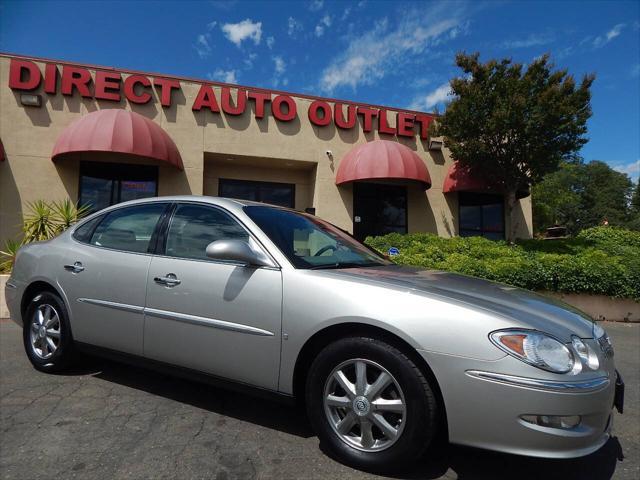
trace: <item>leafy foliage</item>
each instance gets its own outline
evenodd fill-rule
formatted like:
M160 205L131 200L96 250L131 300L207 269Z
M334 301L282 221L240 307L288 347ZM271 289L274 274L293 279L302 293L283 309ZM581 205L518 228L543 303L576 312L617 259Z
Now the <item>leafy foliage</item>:
M437 123L434 134L443 135L453 158L463 166L482 174L507 195L506 214L512 218L517 192L540 181L545 175L556 170L560 161L575 158L577 152L587 141L587 120L591 116L590 91L595 76L585 76L579 86L566 70L553 71L553 66L546 55L534 60L525 70L522 64L514 63L509 59L480 62L478 53L469 55L462 52L456 56L456 64L464 71L464 76L451 80L450 85L454 99ZM507 238L512 239L516 230L513 223Z
M29 211L25 216L22 228L23 236L20 240L9 239L5 244L4 250L0 252L0 273L10 271L12 267L18 250L21 246L31 242L48 240L59 234L88 214L88 207L78 207L68 199L63 201L48 203L42 200L38 200L28 204Z
M558 171L549 174L538 184L533 187L532 194L534 228L538 233L555 224L565 226L573 235L584 228L600 225L606 220L609 225L633 227L630 223L636 215L640 215L640 211L636 214L629 202L631 197L633 184L627 175L614 170L604 162L593 161L588 163L577 162L563 163Z
M395 233L379 237L369 237L365 243L385 254L391 246L398 248L401 253L393 258L396 263L459 273L479 277L533 290L553 290L570 293L582 293L601 294L615 297L640 299L640 233L613 227L596 227L582 231L578 238L551 240L523 240L513 246L503 241L493 241L478 237L464 238L460 237L444 238L431 234L419 233L404 235Z

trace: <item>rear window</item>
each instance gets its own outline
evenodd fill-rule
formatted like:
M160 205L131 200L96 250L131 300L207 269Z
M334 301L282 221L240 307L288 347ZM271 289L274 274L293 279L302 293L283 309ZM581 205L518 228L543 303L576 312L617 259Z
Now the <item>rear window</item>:
M166 204L160 203L153 203L117 209L107 214L103 221L96 228L91 237L90 244L101 247L138 253L146 253L149 248L150 242L158 220L166 208Z
M91 236L97 225L101 222L105 215L99 215L76 228L73 234L73 238L80 242L85 243L89 243Z

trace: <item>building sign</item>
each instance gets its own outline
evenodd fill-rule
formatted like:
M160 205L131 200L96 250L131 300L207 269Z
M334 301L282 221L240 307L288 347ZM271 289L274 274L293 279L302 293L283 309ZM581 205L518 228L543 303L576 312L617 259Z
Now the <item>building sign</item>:
M136 74L127 75L123 80L122 72L97 70L93 76L89 69L77 66L63 65L60 70L57 64L45 64L44 74L35 62L19 59L11 59L8 87L20 91L34 91L42 86L47 94L54 95L59 92L66 96L79 95L86 98L118 102L124 98L134 104L145 104L153 101L152 88L156 88L162 107L169 107L173 104L174 92L182 90L180 80ZM341 129L350 129L358 125L361 117L363 132L371 132L374 128L374 119L378 118L377 127L378 133L412 138L417 134L423 139L428 138L428 129L433 117L427 114L407 112L395 112L395 126L390 126L389 118L392 113L382 108L316 99L308 106L307 117L310 123L319 127L325 127L332 124ZM293 121L298 115L298 106L294 97L286 94L238 87L221 86L219 96L214 90L212 84L202 83L192 106L193 111L209 110L214 113L223 112L228 115L243 115L251 101L254 105L255 117L259 119L265 117L265 105L270 104L272 117L281 122Z

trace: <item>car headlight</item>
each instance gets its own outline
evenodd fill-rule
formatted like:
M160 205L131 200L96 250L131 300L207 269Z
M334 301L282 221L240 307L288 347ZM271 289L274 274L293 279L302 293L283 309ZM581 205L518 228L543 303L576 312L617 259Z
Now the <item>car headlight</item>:
M575 364L575 359L570 349L565 345L551 336L537 331L523 330L503 330L490 333L490 339L495 345L516 358L536 367L555 373L566 373L572 370Z
M589 346L583 342L580 338L576 336L572 336L572 345L574 349L584 364L593 370L597 370L599 367L599 361L596 352Z

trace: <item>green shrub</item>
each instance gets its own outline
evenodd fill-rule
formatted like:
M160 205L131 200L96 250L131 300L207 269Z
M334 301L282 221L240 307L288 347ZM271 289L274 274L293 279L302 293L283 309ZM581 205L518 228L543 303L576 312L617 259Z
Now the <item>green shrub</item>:
M367 238L366 244L385 254L391 246L398 248L400 253L394 259L395 263L448 271L479 277L533 290L555 290L563 292L601 294L615 297L640 299L640 233L612 227L595 227L583 231L575 238L551 240L523 240L514 245L509 245L502 241L493 241L480 237L461 238L457 237L447 239L430 234L420 233L403 235L395 233L384 236Z

